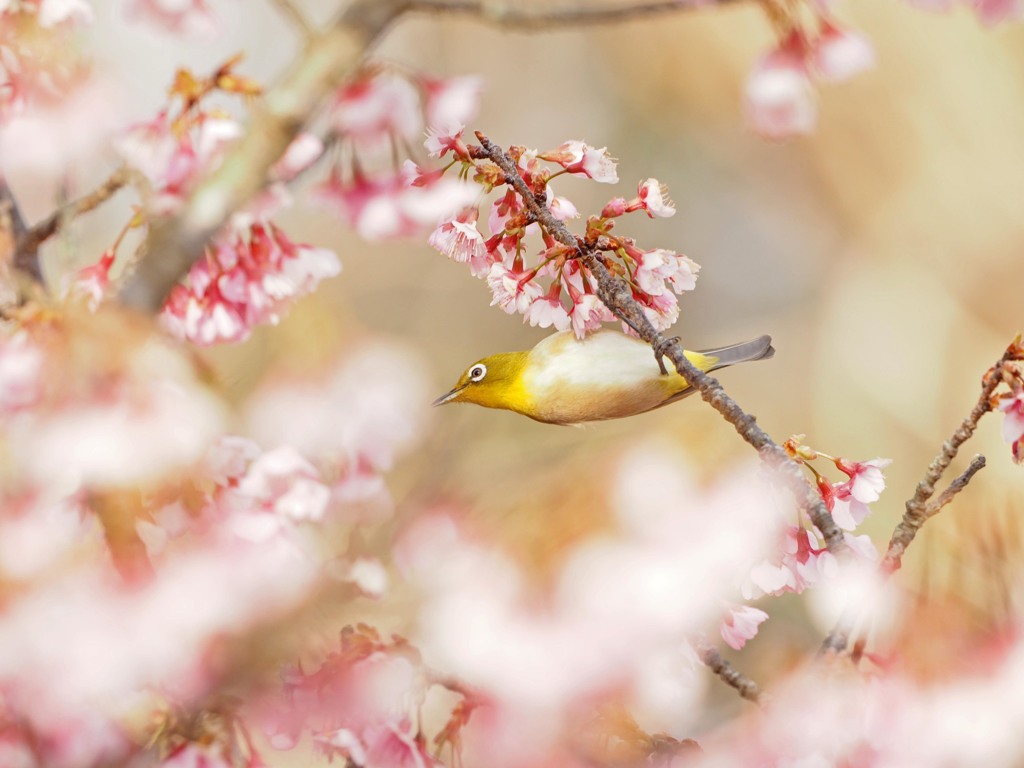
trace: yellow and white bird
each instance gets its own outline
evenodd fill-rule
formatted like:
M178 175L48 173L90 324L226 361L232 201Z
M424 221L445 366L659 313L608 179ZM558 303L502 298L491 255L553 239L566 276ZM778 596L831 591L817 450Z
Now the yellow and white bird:
M452 390L435 401L434 405L461 402L514 411L541 422L564 424L619 418L641 413L672 403L692 393L685 379L673 370L663 375L649 344L614 330L601 330L578 341L571 331L559 332L539 342L532 350L496 354L477 361L464 372ZM715 349L685 352L686 357L698 368L706 372L743 362L770 358L775 353L768 335L753 340Z

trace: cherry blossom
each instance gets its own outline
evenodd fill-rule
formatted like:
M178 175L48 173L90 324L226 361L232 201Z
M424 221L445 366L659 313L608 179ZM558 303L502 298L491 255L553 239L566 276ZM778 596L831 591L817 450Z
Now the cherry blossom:
M284 153L272 167L270 173L272 179L288 181L292 179L315 163L324 152L324 144L316 135L306 132L301 132L288 146Z
M523 319L532 326L537 326L543 328L553 327L559 331L568 329L573 322L561 301L561 286L553 282L552 287L546 295L536 298L527 309Z
M477 228L478 209L473 207L465 209L453 218L443 221L431 235L428 240L429 244L455 262L469 264L471 273L476 277L483 277L490 273L492 264L489 258L484 238Z
M812 132L817 123L817 111L815 91L809 75L803 41L794 37L759 60L747 79L744 90L745 112L748 123L757 133L770 139L781 139Z
M125 12L130 20L142 22L154 28L176 35L201 41L210 41L217 37L221 30L221 22L209 7L206 0L131 0Z
M650 218L661 217L672 217L676 211L674 206L667 196L667 190L665 186L660 184L657 179L650 178L640 183L638 190L638 199L640 207L646 212Z
M45 358L43 351L37 342L33 341L27 331L20 330L8 335L0 334L0 414L9 414L34 405L40 399L43 383L41 376L43 371Z
M329 116L332 126L338 133L363 143L371 150L393 136L408 142L414 141L423 130L423 120L419 94L415 86L406 78L398 74L383 72L370 77L364 77L342 88L337 94L331 106Z
M618 183L618 178L615 161L607 155L607 148L595 149L580 140L565 142L557 148L548 152L537 154L538 158L551 161L557 163L571 173L584 175L600 183Z
M193 265L186 284L177 285L172 291L162 313L163 324L171 333L201 346L244 341L257 324L277 323L291 301L314 290L322 279L336 276L342 268L334 252L304 244L294 244L277 226L255 223L249 229L249 237L236 233L231 239L218 241L206 258Z
M768 614L761 610L750 606L739 606L730 609L722 621L720 630L723 640L731 647L736 650L742 649L748 640L752 639L757 634L758 626L768 618Z
M447 130L456 125L464 126L475 118L483 85L482 78L475 76L464 76L442 79L424 78L420 81L426 92L425 116L427 126L436 130Z
M837 467L849 476L849 491L853 498L865 504L871 503L878 500L885 487L885 481L882 470L892 463L890 459L878 458L863 462L851 462L841 459L837 461Z
M809 54L814 71L823 79L830 82L840 82L846 80L874 67L875 63L875 53L869 40L864 36L852 30L840 28L830 23L824 23L820 34L813 43Z
M1002 435L1005 442L1010 443L1018 443L1024 435L1024 389L1018 389L1009 397L1005 397L999 401L997 408L1005 414L1002 425Z
M75 24L87 24L93 21L93 10L86 0L41 0L38 9L38 21L41 27L50 27L67 22Z
M528 272L521 266L506 267L503 263L497 263L492 265L487 277L488 284L491 289L493 297L491 305L497 305L508 314L521 313L526 313L535 300L542 295L542 289L529 276Z

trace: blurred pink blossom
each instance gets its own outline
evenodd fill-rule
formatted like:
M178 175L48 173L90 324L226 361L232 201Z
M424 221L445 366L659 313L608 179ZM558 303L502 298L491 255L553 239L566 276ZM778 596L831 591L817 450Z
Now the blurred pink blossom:
M817 111L815 90L809 74L802 42L794 38L761 58L755 65L746 82L744 92L745 112L748 123L759 134L770 139L781 139L812 132L817 123Z
M824 23L820 33L811 46L809 54L814 71L824 80L830 82L839 82L844 81L874 67L875 63L875 53L870 41L867 37L853 30L842 28L830 23Z
M176 35L200 41L208 42L218 37L221 32L221 22L209 7L206 0L131 0L125 11L127 17L131 20L145 23L154 28Z
M24 329L9 335L0 332L0 415L9 414L31 406L37 402L41 396L43 383L41 379L45 359L43 351Z

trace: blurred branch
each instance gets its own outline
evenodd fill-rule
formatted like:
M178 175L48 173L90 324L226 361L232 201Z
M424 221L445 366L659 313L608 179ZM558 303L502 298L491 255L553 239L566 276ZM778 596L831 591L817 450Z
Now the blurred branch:
M409 0L354 0L328 29L313 36L304 51L276 87L269 90L243 138L229 151L220 166L200 183L176 215L152 224L148 240L148 254L124 283L121 293L122 302L149 314L158 311L170 290L201 254L209 241L232 214L255 196L264 185L269 169L333 89L355 70L369 46L408 8Z
M92 211L108 200L131 180L132 172L125 167L121 167L96 189L80 198L54 211L45 219L29 229L23 231L17 242L14 259L14 263L16 267L35 276L38 281L42 282L38 256L38 250L42 243L60 231L61 227L78 216Z
M993 408L993 392L1004 380L1003 375L1006 364L1013 360L1019 360L1024 352L1019 335L1007 348L1001 357L983 376L981 392L975 405L949 439L945 441L918 484L914 494L906 503L903 517L895 529L880 565L881 574L885 579L901 567L903 555L927 519L935 515L959 493L985 464L985 457L976 455L966 470L954 480L934 501L930 501L936 490L935 486L957 455L960 447L973 435L981 418ZM846 648L856 615L849 609L825 639L820 650L840 653Z
M311 25L309 24L301 10L295 6L292 0L271 0L272 4L296 27L306 40L312 39L315 33Z
M715 647L704 641L699 641L694 644L698 655L703 664L719 677L724 682L735 689L741 697L757 704L761 703L762 693L758 685L752 680L734 668L728 661L724 659Z
M38 283L42 283L42 278L37 249L23 255L20 251L18 245L26 230L26 224L12 192L5 179L0 175L0 239L0 260L11 265L15 269Z
M670 359L681 376L732 425L745 441L758 450L763 460L778 471L794 495L798 504L822 534L830 552L837 553L846 548L842 532L835 523L818 491L805 481L801 468L756 422L755 417L746 413L724 390L717 380L698 369L685 357L683 347L678 338L667 339L653 327L626 283L610 273L596 250L588 243L572 234L563 222L557 220L543 202L538 200L523 179L515 164L505 152L481 133L476 132L482 146L476 150L476 156L491 160L504 172L506 180L522 197L527 207L536 219L554 239L574 250L580 259L597 279L599 297L609 309L631 327L645 341L652 345L659 360L662 355Z
M733 0L662 0L658 2L643 2L613 7L581 7L561 9L552 9L539 5L533 8L522 8L521 0L413 0L410 4L409 11L439 14L461 14L477 16L489 23L522 30L541 31L559 27L614 23L659 16L677 12L726 3Z

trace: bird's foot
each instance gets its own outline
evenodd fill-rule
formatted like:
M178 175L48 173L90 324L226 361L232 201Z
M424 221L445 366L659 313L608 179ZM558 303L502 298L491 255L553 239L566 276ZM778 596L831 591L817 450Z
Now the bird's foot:
M664 363L664 357L669 346L676 342L681 342L681 338L675 335L674 337L663 339L653 347L656 360L657 360L662 375L670 375Z

